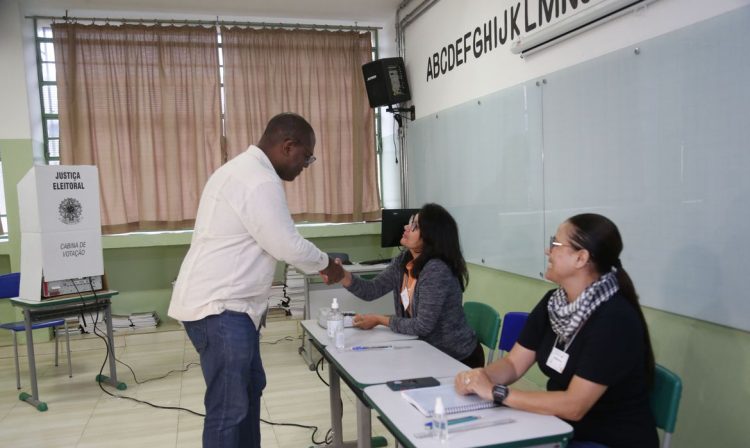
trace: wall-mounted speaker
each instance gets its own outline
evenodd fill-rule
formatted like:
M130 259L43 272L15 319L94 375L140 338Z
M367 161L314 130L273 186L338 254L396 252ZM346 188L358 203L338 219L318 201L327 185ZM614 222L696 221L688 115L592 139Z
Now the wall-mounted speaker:
M370 107L388 106L410 100L411 96L406 74L403 58L400 57L379 59L363 65L362 68Z

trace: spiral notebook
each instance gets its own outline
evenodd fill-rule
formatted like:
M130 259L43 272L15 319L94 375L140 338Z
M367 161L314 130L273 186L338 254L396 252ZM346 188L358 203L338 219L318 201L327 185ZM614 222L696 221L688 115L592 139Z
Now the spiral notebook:
M408 402L418 409L421 413L427 417L431 417L434 409L435 399L441 397L447 414L453 414L495 407L498 405L492 401L485 400L476 395L460 395L456 392L453 384L445 384L438 386L407 390L401 391L402 397Z

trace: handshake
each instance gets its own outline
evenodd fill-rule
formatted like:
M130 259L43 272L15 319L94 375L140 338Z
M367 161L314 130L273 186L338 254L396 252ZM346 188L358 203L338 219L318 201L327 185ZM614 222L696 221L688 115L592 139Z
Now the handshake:
M351 278L352 274L344 269L343 270L341 259L337 258L333 259L329 257L329 262L327 267L323 270L319 272L324 282L329 285L340 282L347 288L351 283Z

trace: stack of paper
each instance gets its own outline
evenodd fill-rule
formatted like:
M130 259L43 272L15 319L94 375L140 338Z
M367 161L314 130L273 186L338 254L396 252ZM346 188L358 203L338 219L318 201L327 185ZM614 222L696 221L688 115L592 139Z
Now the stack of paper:
M298 319L304 318L305 301L304 290L304 275L292 266L288 265L286 270L285 293L289 300L289 309L293 318Z
M71 335L78 335L82 333L79 319L76 315L75 317L71 317L65 318L67 325L67 333ZM56 337L64 337L66 332L66 326L60 326L55 328L55 333Z
M134 313L127 315L112 315L112 327L114 332L118 332L133 331L141 329L152 329L157 327L160 322L158 315L155 311L148 312ZM97 331L102 333L106 332L106 324L103 311L102 313L86 313L82 316L81 325L81 329L83 333L94 333L94 324L96 324Z
M158 326L160 322L159 316L155 311L151 311L151 312L133 313L130 314L129 319L132 327L136 329L147 328L154 328Z

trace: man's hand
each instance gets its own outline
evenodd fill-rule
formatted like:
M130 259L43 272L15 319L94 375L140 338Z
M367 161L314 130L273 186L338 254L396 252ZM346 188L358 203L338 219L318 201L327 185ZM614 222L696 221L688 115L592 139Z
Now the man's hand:
M346 271L342 268L341 264L337 262L329 257L328 266L323 270L319 272L324 281L328 285L340 282L344 277Z

